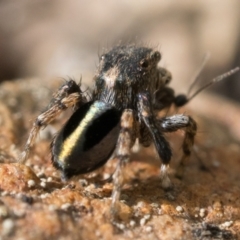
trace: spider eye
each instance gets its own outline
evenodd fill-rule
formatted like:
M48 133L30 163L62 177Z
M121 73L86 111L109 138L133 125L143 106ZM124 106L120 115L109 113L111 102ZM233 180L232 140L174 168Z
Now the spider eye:
M141 60L140 64L142 68L148 68L149 64L149 61L146 59L142 59L144 60Z
M156 51L151 54L151 58L155 60L157 62L159 62L161 58L161 55L159 51Z
M166 76L164 77L165 83L165 85L169 84L171 80L171 77L170 76Z

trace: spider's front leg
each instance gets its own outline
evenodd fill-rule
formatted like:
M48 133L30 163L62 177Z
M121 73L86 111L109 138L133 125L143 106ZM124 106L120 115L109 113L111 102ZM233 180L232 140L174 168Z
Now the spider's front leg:
M171 132L176 131L183 128L185 129L185 135L182 146L183 151L183 155L180 162L179 168L177 174L180 177L182 177L184 168L190 156L192 147L193 147L195 137L197 129L197 125L195 121L189 116L179 114L172 116L163 118L159 120L159 128L164 132Z
M58 116L59 116L61 112L68 108L73 107L78 107L81 103L86 102L86 99L83 94L80 87L75 81L71 80L65 82L58 90L57 92L53 94L53 97L49 104L44 112L37 117L30 132L28 139L23 152L22 153L19 162L24 163L27 159L29 155L31 149L40 130L45 127L51 122Z
M171 159L172 154L169 143L168 143L163 134L160 130L157 124L153 111L150 98L150 95L146 93L142 93L138 95L138 110L140 118L142 119L149 131L154 143L159 156L160 157L162 161L161 172L161 179L163 188L167 189L171 187L171 185L172 185L167 172L169 163Z
M113 175L113 181L112 202L110 211L111 215L113 222L116 217L118 212L118 204L122 187L124 183L124 178L123 169L129 159L131 151L131 149L135 141L136 137L136 122L133 113L133 111L129 109L125 109L123 113L121 119L121 128L119 136L115 153L115 155L118 160L118 164L116 169Z

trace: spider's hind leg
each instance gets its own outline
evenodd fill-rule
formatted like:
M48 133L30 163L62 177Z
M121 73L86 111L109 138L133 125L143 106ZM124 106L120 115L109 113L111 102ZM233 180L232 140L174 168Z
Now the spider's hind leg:
M51 99L50 104L49 104L44 112L38 116L34 122L27 141L24 150L21 155L19 160L21 163L25 163L29 155L31 149L33 145L40 130L45 127L49 124L66 109L72 107L77 107L82 103L87 102L86 98L81 90L80 85L79 85L73 80L69 80L64 83L58 90L58 91L53 94L53 98Z
M188 161L189 158L191 153L192 148L194 143L194 139L196 134L197 129L197 125L195 121L189 116L188 116L180 114L172 116L163 118L162 118L159 123L160 129L164 132L171 132L176 131L183 128L185 129L185 135L182 146L183 151L183 155L180 161L180 164L178 169L177 174L178 177L182 177L184 169L184 167Z

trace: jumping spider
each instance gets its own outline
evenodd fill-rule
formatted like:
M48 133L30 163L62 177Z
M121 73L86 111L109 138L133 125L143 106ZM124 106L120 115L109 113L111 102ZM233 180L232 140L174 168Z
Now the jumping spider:
M167 86L171 80L171 75L169 71L157 66L162 56L159 52L147 47L139 47L135 45L128 45L116 47L101 56L97 72L94 80L95 84L90 101L82 90L81 85L72 80L66 81L56 92L46 110L36 118L32 128L21 158L22 163L26 160L40 130L45 127L67 108L74 107L74 112L66 124L60 131L51 144L52 160L53 165L62 172L63 178L68 179L75 175L90 172L104 165L111 156L119 160L113 178L113 185L111 213L115 214L117 210L117 204L123 183L122 168L129 161L131 150L137 138L142 146L147 147L153 142L159 156L162 161L161 170L161 180L163 188L169 188L171 183L167 172L172 153L169 143L164 137L164 133L185 129L185 135L182 146L183 154L179 166L184 166L190 155L197 129L196 123L190 116L177 114L169 117L158 118L157 115L161 110L169 108L172 104L179 108L191 99L184 95L175 96L174 91ZM233 74L229 71L228 75Z

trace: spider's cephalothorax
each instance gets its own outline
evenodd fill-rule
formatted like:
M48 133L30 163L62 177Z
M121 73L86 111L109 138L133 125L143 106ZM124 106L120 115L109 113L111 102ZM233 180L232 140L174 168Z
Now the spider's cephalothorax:
M133 46L120 46L113 49L100 57L100 62L98 71L95 77L95 85L93 97L100 100L107 102L121 110L128 109L137 109L137 96L139 93L148 92L152 96L162 82L161 76L157 65L161 57L159 52L148 48L137 48Z
M196 132L196 123L191 117L183 115L176 115L159 119L156 115L159 111L172 105L183 106L188 100L185 95L175 96L173 90L167 86L171 79L171 74L165 69L157 66L161 58L160 53L149 48L132 45L126 46L118 46L101 56L99 66L95 78L95 85L91 97L91 101L88 101L80 86L73 80L68 81L55 93L51 102L45 111L37 117L22 155L22 161L26 160L39 130L47 125L61 113L65 108L74 107L75 111L64 127L54 139L51 146L53 165L62 171L63 177L68 178L81 173L87 173L101 167L111 156L120 160L113 176L114 186L112 197L112 213L116 213L116 204L119 199L121 187L123 183L122 168L129 158L133 144L138 139L140 144L146 147L153 142L162 161L161 174L162 186L168 188L171 184L167 174L168 165L171 159L171 150L169 144L164 136L164 132L170 132L185 128L185 137L183 141L183 156L181 160L181 166L185 164L186 160L189 156Z

